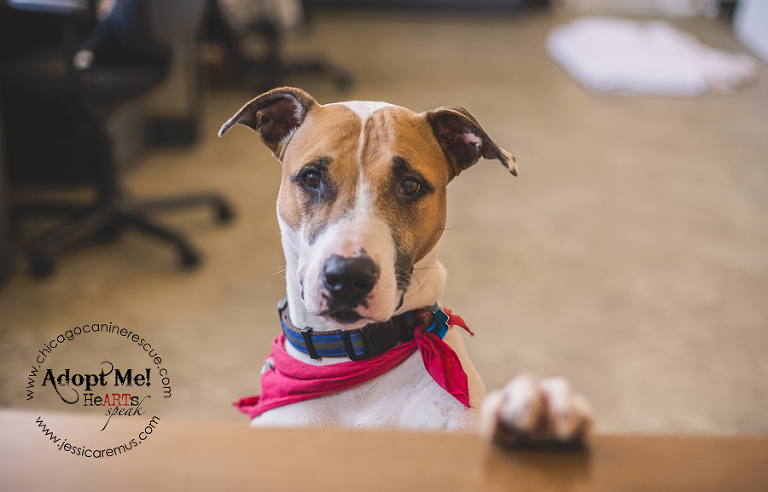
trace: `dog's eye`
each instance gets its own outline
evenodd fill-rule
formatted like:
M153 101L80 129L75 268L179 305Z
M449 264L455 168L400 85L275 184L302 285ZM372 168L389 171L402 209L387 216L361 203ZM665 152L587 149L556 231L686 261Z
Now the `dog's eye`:
M405 195L412 195L418 192L421 188L421 183L413 178L406 178L401 184L400 188L400 192Z
M309 186L313 188L318 188L321 183L321 177L319 172L313 170L309 170L303 173L301 177L304 182Z

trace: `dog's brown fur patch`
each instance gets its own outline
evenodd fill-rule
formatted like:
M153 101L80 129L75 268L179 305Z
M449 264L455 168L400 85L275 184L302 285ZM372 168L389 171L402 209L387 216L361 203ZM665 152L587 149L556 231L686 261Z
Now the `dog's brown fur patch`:
M350 109L341 105L316 106L307 116L302 126L297 129L283 156L283 171L282 182L278 197L281 218L294 230L304 223L311 237L325 225L343 215L354 201L354 192L358 182L359 168L356 158L360 139L361 125L360 118ZM329 181L336 186L337 192L334 201L318 205L307 198L306 193L291 180L302 168L320 159L328 159L327 169ZM322 135L322 138L302 138L306 135Z
M364 176L373 188L372 195L376 197L376 208L379 214L392 228L399 257L406 253L411 267L433 249L442 234L446 216L446 187L451 177L449 164L428 123L423 117L409 110L398 107L386 107L373 114L366 123L364 148L361 153L361 160L365 163ZM399 192L403 178L413 176L424 180L424 186L430 190L418 198L406 197Z

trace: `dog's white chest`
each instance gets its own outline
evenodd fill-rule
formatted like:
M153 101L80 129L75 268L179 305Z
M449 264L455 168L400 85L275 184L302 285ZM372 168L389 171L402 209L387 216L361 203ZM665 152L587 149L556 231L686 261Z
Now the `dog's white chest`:
M334 394L273 409L252 420L252 427L275 426L336 426L373 428L394 427L420 429L471 429L477 426L477 409L467 409L433 380L424 367L420 353L416 352L390 371L362 384Z
M427 430L472 430L479 426L481 404L485 397L485 386L468 356L460 330L455 327L448 330L443 340L456 355L467 378L470 408L467 407L437 383L428 372L422 359L422 353L418 350L390 370L366 382L345 390L325 396L271 409L252 420L252 427L327 426L378 428L405 428ZM293 357L304 358L306 363L310 360L286 342L286 351Z

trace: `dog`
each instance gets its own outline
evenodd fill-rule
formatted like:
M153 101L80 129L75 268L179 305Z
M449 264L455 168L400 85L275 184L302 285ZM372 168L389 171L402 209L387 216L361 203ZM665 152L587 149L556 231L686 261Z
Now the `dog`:
M457 326L468 330L462 319L436 303L446 280L446 271L438 259L439 246L446 219L446 186L481 159L498 160L511 175L519 174L515 158L494 142L471 114L461 107L444 107L419 113L383 102L354 101L322 105L301 89L285 87L272 90L250 101L222 126L219 137L238 124L254 129L282 166L282 178L277 201L277 214L286 261L286 296L278 308L283 331L262 371L262 395L241 399L236 405L251 417L251 426L310 426L329 425L372 428L391 427L413 429L477 430L490 439L546 441L584 440L591 426L591 411L584 397L574 392L564 378L536 379L523 373L501 389L488 394L467 353Z

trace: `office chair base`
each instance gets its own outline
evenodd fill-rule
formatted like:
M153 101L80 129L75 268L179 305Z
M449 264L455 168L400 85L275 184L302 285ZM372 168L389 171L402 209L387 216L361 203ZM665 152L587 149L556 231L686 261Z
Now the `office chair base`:
M37 256L33 253L28 253L27 259L29 264L29 273L32 277L39 278L43 278L52 274L55 269L56 262L51 257L41 256Z
M212 207L215 223L226 224L233 220L234 212L230 204L221 196L214 194L140 201L117 199L110 204L97 207L80 217L31 241L25 249L30 275L39 278L46 277L52 274L56 267L55 255L67 248L90 239L95 239L108 242L114 242L129 228L148 236L159 239L174 246L177 250L180 265L185 268L193 268L202 264L202 256L192 244L188 242L182 233L166 225L157 223L147 217L145 212L178 210L205 205Z

